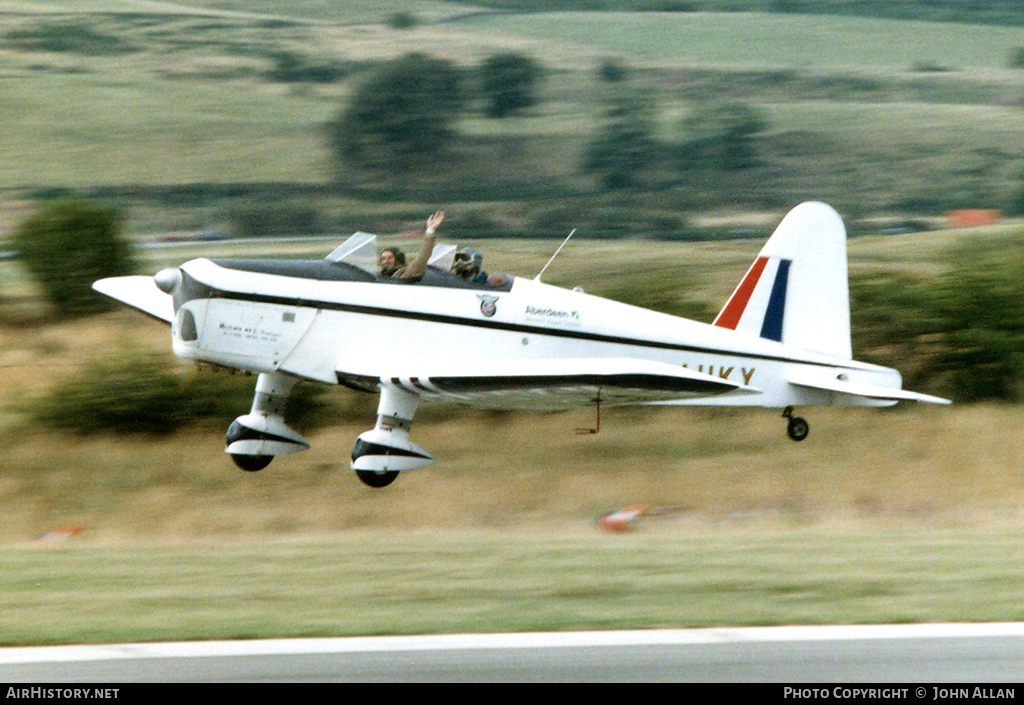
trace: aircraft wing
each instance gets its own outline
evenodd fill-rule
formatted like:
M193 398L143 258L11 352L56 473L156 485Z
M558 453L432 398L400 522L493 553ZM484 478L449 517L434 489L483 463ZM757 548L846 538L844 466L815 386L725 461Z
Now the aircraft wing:
M704 397L734 392L756 392L737 383L666 363L631 359L605 358L586 359L445 361L407 359L393 364L345 360L336 369L340 384L375 392L379 384L393 384L423 397L493 409L563 410L591 404L598 399L609 404L630 404Z
M918 393L900 388L860 382L828 378L821 375L809 374L805 372L791 372L789 378L790 383L799 386L857 397L895 402L902 401L915 401L924 403L943 404L951 404L950 400L934 396Z
M102 279L93 283L92 288L98 292L135 308L151 316L168 323L172 323L175 315L172 297L157 288L151 276L137 275Z

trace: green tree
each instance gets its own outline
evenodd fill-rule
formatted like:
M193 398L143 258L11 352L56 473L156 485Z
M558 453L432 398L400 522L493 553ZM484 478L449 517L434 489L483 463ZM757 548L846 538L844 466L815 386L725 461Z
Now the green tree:
M119 216L115 210L87 201L70 199L53 202L23 222L16 230L13 241L22 261L61 316L72 317L106 309L109 301L91 290L92 283L100 278L132 274L135 267L130 244L119 236Z
M604 126L586 149L583 172L595 175L605 188L614 189L630 188L638 185L643 179L644 172L657 162L658 144L654 136L654 111L649 100L635 90L619 89L612 92Z
M729 171L751 168L757 164L756 135L768 129L768 121L760 110L744 102L734 101L701 105L685 118L682 125L683 139L681 154L684 169L698 167L714 167Z
M492 55L486 60L481 69L483 93L487 101L485 113L489 117L502 118L519 112L536 104L536 86L541 76L541 69L530 57L513 52Z
M410 54L393 61L361 83L355 91L349 103L328 126L329 137L340 171L352 166L378 170L394 174L416 169L439 154L455 138L454 125L464 104L462 73L453 63L419 54Z

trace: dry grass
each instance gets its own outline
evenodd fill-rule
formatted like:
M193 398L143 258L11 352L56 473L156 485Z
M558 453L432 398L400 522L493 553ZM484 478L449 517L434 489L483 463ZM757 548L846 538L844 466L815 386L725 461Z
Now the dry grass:
M4 305L7 311L17 309L19 317L26 316L22 323L14 325L0 325L0 408L22 400L27 396L41 393L91 362L108 356L113 351L143 348L170 352L168 332L165 326L153 324L135 314L126 317L127 310L102 316L50 325L37 317L46 311L34 298L15 303Z
M586 531L602 513L631 505L673 506L679 512L640 523L702 534L724 527L951 527L1017 524L1024 518L1024 465L1020 411L1013 407L981 406L968 408L896 412L817 410L808 413L814 428L811 438L799 445L786 440L782 420L765 411L633 410L607 414L598 436L576 436L574 429L593 423L587 412L548 416L463 414L449 419L423 417L413 435L440 459L435 467L405 474L390 489L374 491L362 486L347 467L353 438L373 423L347 423L311 434L312 451L280 459L260 474L241 474L223 453L222 429L197 428L170 438L70 438L38 429L17 428L17 438L4 438L0 501L6 507L0 542L19 545L65 524L86 527L78 541L106 543L159 542L332 534L363 527L380 531L493 528Z

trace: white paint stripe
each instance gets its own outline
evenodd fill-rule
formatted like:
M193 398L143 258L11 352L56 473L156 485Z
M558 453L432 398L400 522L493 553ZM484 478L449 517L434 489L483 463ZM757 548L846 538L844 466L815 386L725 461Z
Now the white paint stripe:
M714 628L683 630L659 630L406 636L283 639L240 641L215 641L113 644L105 645L20 647L0 648L0 664L45 663L197 657L224 657L337 653L502 649L718 644L740 642L765 642L880 640L967 637L1024 637L1024 623L944 623L939 624L756 627L752 628Z

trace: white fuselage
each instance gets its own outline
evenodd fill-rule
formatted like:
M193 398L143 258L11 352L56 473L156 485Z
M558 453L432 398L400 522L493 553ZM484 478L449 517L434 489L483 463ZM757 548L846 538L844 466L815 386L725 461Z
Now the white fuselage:
M560 360L603 358L630 358L662 362L722 378L760 392L681 400L673 403L779 407L841 403L877 406L892 402L858 399L789 383L793 372L899 388L900 376L895 370L791 347L746 333L705 324L526 279L515 278L510 288L450 288L417 283L336 281L225 267L206 259L196 259L180 267L199 293L178 304L173 329L174 352L179 356L258 373L283 372L300 378L338 384L336 371L343 360L406 361L410 359L455 361Z

